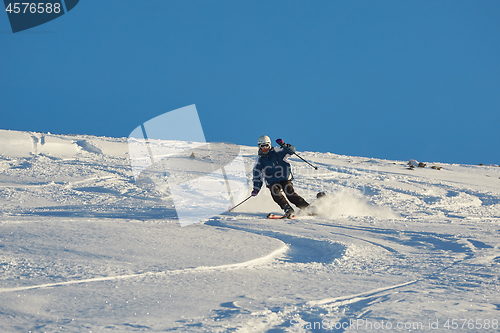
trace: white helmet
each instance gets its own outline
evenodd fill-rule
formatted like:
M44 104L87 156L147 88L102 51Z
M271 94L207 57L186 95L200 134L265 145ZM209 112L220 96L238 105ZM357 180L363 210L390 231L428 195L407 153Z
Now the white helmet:
M265 135L258 137L258 144L259 146L267 144L271 145L271 140L269 136Z
M259 154L268 154L271 148L272 147L270 138L268 136L264 135L258 138Z

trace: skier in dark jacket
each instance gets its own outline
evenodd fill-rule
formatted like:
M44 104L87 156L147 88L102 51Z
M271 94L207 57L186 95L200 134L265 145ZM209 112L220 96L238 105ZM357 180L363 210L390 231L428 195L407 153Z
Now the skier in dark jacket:
M290 144L285 144L282 139L275 140L281 147L272 147L270 138L267 136L262 136L258 138L259 153L259 157L253 169L253 187L252 196L256 196L259 192L265 180L267 187L270 189L273 200L283 209L286 217L291 217L294 213L293 209L285 198L286 197L293 204L302 210L310 205L304 199L295 192L292 183L292 179L291 166L287 160L295 151L295 147Z

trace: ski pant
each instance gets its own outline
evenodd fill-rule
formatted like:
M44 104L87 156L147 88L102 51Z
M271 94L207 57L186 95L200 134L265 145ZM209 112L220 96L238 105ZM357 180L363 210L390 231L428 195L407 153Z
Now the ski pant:
M287 210L290 206L283 194L284 193L286 197L290 202L296 206L301 209L308 207L309 205L303 198L296 193L290 180L286 180L276 183L272 184L268 186L270 190L273 199L283 210Z

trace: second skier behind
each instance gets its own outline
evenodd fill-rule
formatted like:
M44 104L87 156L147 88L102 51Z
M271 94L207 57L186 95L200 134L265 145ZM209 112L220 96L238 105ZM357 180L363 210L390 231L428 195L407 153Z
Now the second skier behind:
M289 218L294 216L294 210L289 203L287 199L298 208L303 209L310 205L300 196L296 193L293 187L292 180L291 166L287 160L291 155L295 153L295 148L292 144L287 144L281 139L276 140L280 147L272 147L270 138L265 135L258 138L259 156L253 170L253 187L252 196L256 196L259 192L264 182L271 192L272 198L281 208L285 212L285 216Z

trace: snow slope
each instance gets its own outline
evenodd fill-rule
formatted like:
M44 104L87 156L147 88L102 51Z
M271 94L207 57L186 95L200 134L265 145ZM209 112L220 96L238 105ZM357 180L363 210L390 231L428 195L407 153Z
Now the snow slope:
M498 331L500 316L500 252L499 245L500 217L500 167L428 163L426 168L407 169L406 162L298 151L302 156L318 166L317 172L296 158L292 158L296 191L312 202L318 190L330 193L317 204L319 216L300 216L293 220L266 220L265 213L280 211L265 190L233 211L212 217L204 223L180 227L169 192L136 184L128 156L127 140L123 138L42 134L0 130L0 332L101 332L105 331L194 332L319 332L444 331L469 332ZM255 160L256 148L241 147L248 178Z

